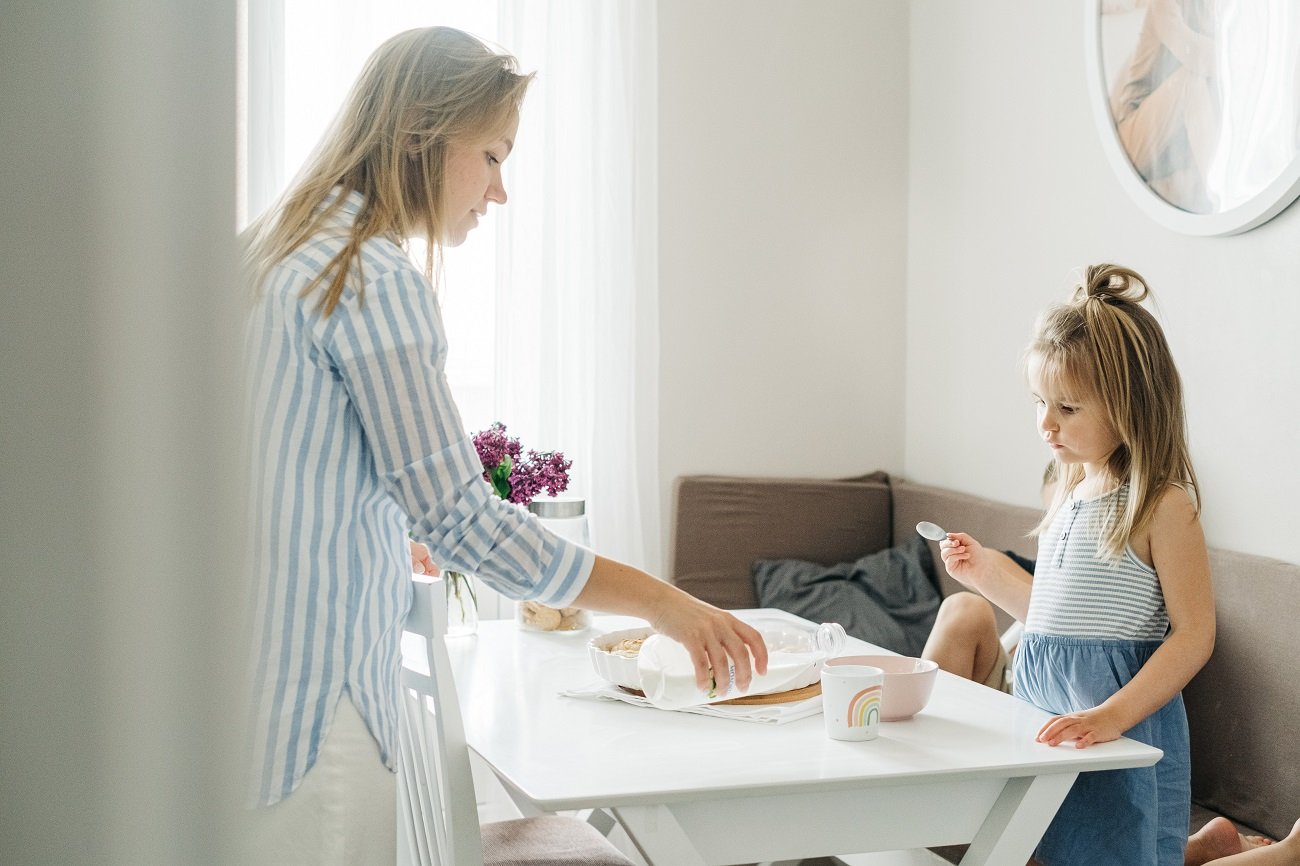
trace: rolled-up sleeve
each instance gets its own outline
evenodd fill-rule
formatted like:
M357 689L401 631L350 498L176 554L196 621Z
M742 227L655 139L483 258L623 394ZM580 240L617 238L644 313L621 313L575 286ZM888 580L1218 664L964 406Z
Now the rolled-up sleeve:
M550 532L526 509L498 498L482 476L483 469L472 442L464 429L445 376L446 340L433 290L422 274L413 268L388 271L367 282L363 299L348 297L323 324L319 340L348 392L363 429L377 477L409 517L412 537L429 545L433 558L444 569L474 574L508 596L562 606L572 603L589 578L595 558L592 552Z

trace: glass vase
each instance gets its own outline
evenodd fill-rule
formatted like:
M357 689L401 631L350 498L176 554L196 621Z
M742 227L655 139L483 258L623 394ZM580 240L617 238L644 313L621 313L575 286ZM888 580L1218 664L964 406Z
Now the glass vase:
M447 607L447 626L446 633L447 637L471 635L476 633L479 620L475 579L472 575L456 572L445 572L444 577Z

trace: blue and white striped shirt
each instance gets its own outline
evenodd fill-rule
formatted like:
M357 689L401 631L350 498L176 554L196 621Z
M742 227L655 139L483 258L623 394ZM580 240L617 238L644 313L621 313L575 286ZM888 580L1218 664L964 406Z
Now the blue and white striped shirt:
M1163 640L1170 624L1161 586L1156 570L1138 559L1130 547L1117 559L1106 558L1101 552L1102 535L1109 524L1118 518L1126 503L1129 489L1126 485L1101 496L1064 503L1041 538L1025 628L1026 632L1061 636L1129 640Z
M374 238L362 246L362 296L353 277L333 313L326 318L316 307L323 287L302 298L301 291L341 249L363 199L353 191L331 225L273 269L263 284L247 327L252 430L253 498L253 800L260 805L274 804L294 790L315 761L341 696L348 694L376 738L385 765L395 766L401 626L411 601L408 533L430 546L432 559L445 569L474 574L505 594L561 607L572 603L589 578L595 554L549 532L526 510L497 498L482 477L482 466L461 422L444 374L447 345L431 283L394 242Z

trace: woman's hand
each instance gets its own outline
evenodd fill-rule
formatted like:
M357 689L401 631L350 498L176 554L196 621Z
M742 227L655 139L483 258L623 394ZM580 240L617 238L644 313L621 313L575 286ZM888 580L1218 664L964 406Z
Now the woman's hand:
M768 658L767 647L760 633L731 614L684 593L677 593L650 624L654 629L683 645L689 653L695 668L697 687L707 692L715 681L720 694L729 686L733 665L735 686L742 693L749 688L754 673L766 674Z
M410 553L413 573L434 576L440 574L440 569L431 561L430 552L426 545L411 540L410 545Z
M1089 710L1053 717L1040 729L1035 741L1055 747L1068 740L1074 740L1075 748L1082 749L1094 744L1117 740L1126 730L1113 712L1101 706Z
M754 673L766 674L768 657L767 648L759 632L734 616L634 567L597 555L591 576L575 601L574 606L635 616L647 621L654 630L678 642L686 648L694 665L697 685L706 692L715 678L719 687L726 687L733 665L736 686L743 691L749 688Z

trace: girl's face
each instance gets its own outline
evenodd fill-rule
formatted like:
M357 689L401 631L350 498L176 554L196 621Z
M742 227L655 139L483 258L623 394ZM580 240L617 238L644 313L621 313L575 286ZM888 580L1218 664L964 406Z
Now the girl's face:
M1041 357L1034 355L1029 358L1028 369L1031 392L1035 403L1038 428L1056 459L1063 464L1083 464L1089 476L1105 470L1107 460L1121 442L1106 416L1105 409L1096 397L1086 395L1081 389L1074 389L1060 377L1044 375L1044 367Z
M507 199L501 176L502 164L512 150L519 120L516 114L501 132L486 140L465 140L449 142L447 154L444 225L446 226L443 242L446 246L459 246L485 213L490 201L502 206Z

